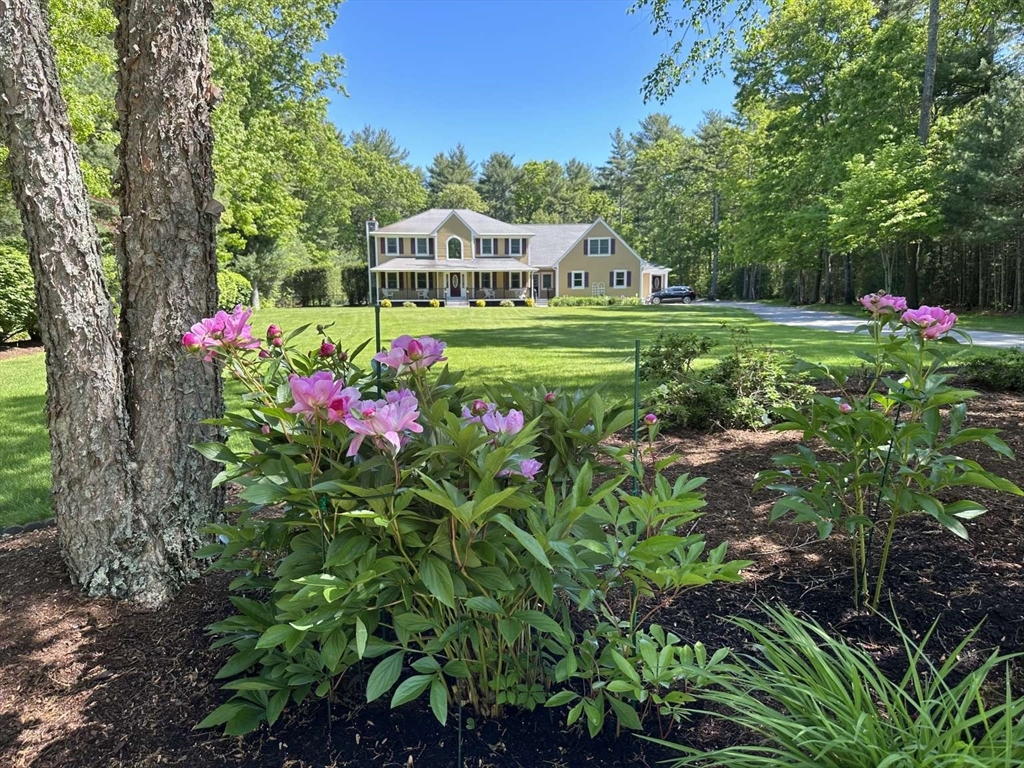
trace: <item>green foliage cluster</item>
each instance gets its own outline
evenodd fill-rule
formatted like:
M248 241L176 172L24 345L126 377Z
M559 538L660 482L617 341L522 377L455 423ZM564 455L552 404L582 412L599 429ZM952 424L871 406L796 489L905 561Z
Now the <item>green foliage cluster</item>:
M1024 760L1024 697L1011 695L1011 666L1021 654L1005 655L995 651L979 659L965 651L978 630L973 631L954 648L942 650L944 661L936 663L925 652L936 625L919 641L898 623L893 625L901 640L900 666L907 670L895 681L869 652L839 639L814 622L796 617L787 609L765 608L768 625L737 618L732 622L747 632L758 654L736 656L710 675L711 686L702 693L703 700L713 706L712 717L758 735L757 741L706 752L674 744L666 744L684 754L673 767L719 765L735 768L876 768L880 766L955 766L962 768L990 768L1021 765Z
M638 296L558 296L549 300L549 306L558 307L603 306L640 306L642 302Z
M36 315L34 281L27 254L22 248L10 245L0 245L0 342L5 342L24 334L38 336L38 326Z
M338 270L329 265L306 267L296 270L285 280L282 286L282 293L296 305L305 307L318 306L329 306L339 300L341 292L341 284Z
M218 677L232 696L199 725L238 734L275 721L289 703L333 695L341 679L363 669L367 701L389 696L393 708L427 695L433 714L444 724L455 701L493 718L511 709L568 706L568 722L584 718L592 735L614 720L620 728L640 729L647 714L676 721L722 658L657 626L641 627L640 602L718 581L736 581L747 562L726 560L726 544L710 549L692 527L704 504L700 479L682 476L672 484L659 474L675 457L663 459L645 471L643 490L634 496L622 486L636 474L626 448L609 445L605 439L631 422L631 408L608 404L598 392L501 388L476 399L460 384L462 374L415 365L384 368L383 380L356 365L361 349L342 355L305 354L290 343L265 359L229 350L228 364L249 393L240 410L217 422L244 439L236 451L219 442L196 446L204 455L226 465L217 481L241 484L238 522L210 526L217 540L202 553L216 558L212 569L236 573L231 601L237 613L211 626L216 646L234 650ZM363 412L356 399L385 395L374 407L414 402L421 433L410 429L389 443L380 435L356 444L352 420L293 414L291 374L344 378L349 408ZM473 412L501 416L503 428L472 418ZM281 514L263 518L254 513L273 503ZM618 598L628 589L633 596L627 606Z
M854 605L879 608L888 560L897 527L910 516L926 514L958 537L968 538L964 522L988 511L979 501L957 497L962 489L980 489L1024 496L1022 489L963 455L961 446L979 442L1006 459L1014 455L998 435L999 430L967 426L967 401L978 393L951 385L953 374L941 373L957 356L961 346L951 337L927 340L920 331L900 332L898 315L874 315L867 327L876 343L871 353L857 353L868 365L868 384L864 393L854 390L848 377L819 364L802 366L843 394L837 399L816 392L808 408L778 407L779 430L799 430L803 438L795 453L772 457L777 469L758 473L757 488L768 488L783 494L773 505L771 520L792 514L796 522L814 524L823 540L838 529L850 536ZM870 530L878 528L882 539L878 563L872 562Z
M218 304L221 309L229 310L240 304L246 305L250 302L252 294L252 285L242 274L221 268L217 274L217 279L219 300Z
M993 355L975 356L965 362L962 369L969 383L990 390L1016 392L1024 392L1024 350L1013 348L999 351Z
M813 390L803 376L793 374L793 357L768 346L762 347L752 345L741 331L733 331L733 350L709 367L694 369L694 362L706 355L715 345L711 338L695 334L661 333L653 345L642 350L640 373L642 380L655 386L644 403L667 422L692 429L737 428L757 429L772 424L774 410L785 406L794 407L809 400Z

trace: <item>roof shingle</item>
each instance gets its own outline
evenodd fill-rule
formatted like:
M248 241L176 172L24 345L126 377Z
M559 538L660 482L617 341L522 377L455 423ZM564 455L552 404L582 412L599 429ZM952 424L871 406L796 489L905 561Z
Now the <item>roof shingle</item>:
M528 236L533 234L532 228L506 223L480 213L465 209L439 209L433 208L411 217L378 229L377 234L429 235L434 233L448 217L455 213L479 236L496 236L513 235Z

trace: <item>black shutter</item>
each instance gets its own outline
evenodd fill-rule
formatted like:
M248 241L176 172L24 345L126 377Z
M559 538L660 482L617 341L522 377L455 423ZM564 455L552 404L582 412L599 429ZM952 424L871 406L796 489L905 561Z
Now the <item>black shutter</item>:
M510 245L510 238L505 238L504 244L505 250L505 255L509 255L511 254Z
M615 274L614 270L609 273L608 287L614 287L615 283L615 282L614 278Z
M481 242L480 238L476 238L475 241L475 253L478 257L481 253Z
M583 253L585 256L588 255L588 245L589 241L586 239L584 239L583 244Z
M591 285L590 284L589 276L589 272L584 272L584 288L586 288Z
M403 273L399 272L398 275L398 290L404 290L403 285Z
M399 237L398 239L397 237L398 243L398 253L399 255L403 255L403 238Z
M616 242L615 238L611 238L610 243L610 251L611 255L614 255L616 251L615 250Z
M434 238L428 238L428 251L429 255L433 256L435 255L435 251Z
M629 287L631 286L631 277L632 273L630 269L627 273L626 286Z

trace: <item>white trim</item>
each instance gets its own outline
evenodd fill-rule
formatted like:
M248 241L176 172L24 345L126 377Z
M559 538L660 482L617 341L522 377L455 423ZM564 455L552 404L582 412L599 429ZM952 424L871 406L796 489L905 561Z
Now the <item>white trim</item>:
M523 290L524 288L522 280L522 275L525 273L519 272L506 272L508 286L508 290ZM517 279L520 283L520 286L513 286L511 285L513 274Z
M591 237L586 239L587 247L587 251L586 256L601 258L606 257L610 257L612 255L612 247L611 245L612 237ZM608 245L608 249L607 253L593 253L593 243L606 241Z
M395 256L400 255L399 237L393 237L385 235L383 238L384 242L384 251L382 254L378 254L378 259L380 255L389 256ZM395 240L395 251L391 253L388 247L388 240Z
M523 242L524 238L518 237L505 238L509 240L509 253L504 255L511 257L513 256L521 258L524 254ZM512 243L518 243L520 250L518 253L512 253Z
M609 287L615 289L622 289L632 287L628 285L628 276L631 270L625 269L612 270L612 278L613 278ZM622 285L617 284L621 275L622 281Z
M479 257L489 257L500 256L497 252L497 237L480 237L480 250ZM491 253L485 253L483 245L485 241L490 242L491 249Z
M430 253L430 242L432 238L428 236L413 237L412 247L414 252L410 255L415 258L436 258L436 253L432 256ZM418 249L418 244L421 240L425 243L425 251L421 253Z
M465 249L463 246L462 238L457 235L452 235L446 240L445 259L448 260L457 260L461 261L465 260ZM452 259L450 255L450 244L452 240L456 240L460 245L460 255L458 259Z
M570 270L568 273L568 290L584 290L587 288L586 283L586 278L587 270ZM575 277L580 275L580 286L576 285Z

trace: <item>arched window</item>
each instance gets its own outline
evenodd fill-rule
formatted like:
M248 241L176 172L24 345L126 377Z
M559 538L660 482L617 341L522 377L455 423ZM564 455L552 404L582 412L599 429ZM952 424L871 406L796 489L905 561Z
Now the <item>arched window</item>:
M463 250L462 249L462 242L460 238L456 236L450 236L447 241L447 259L462 259Z

